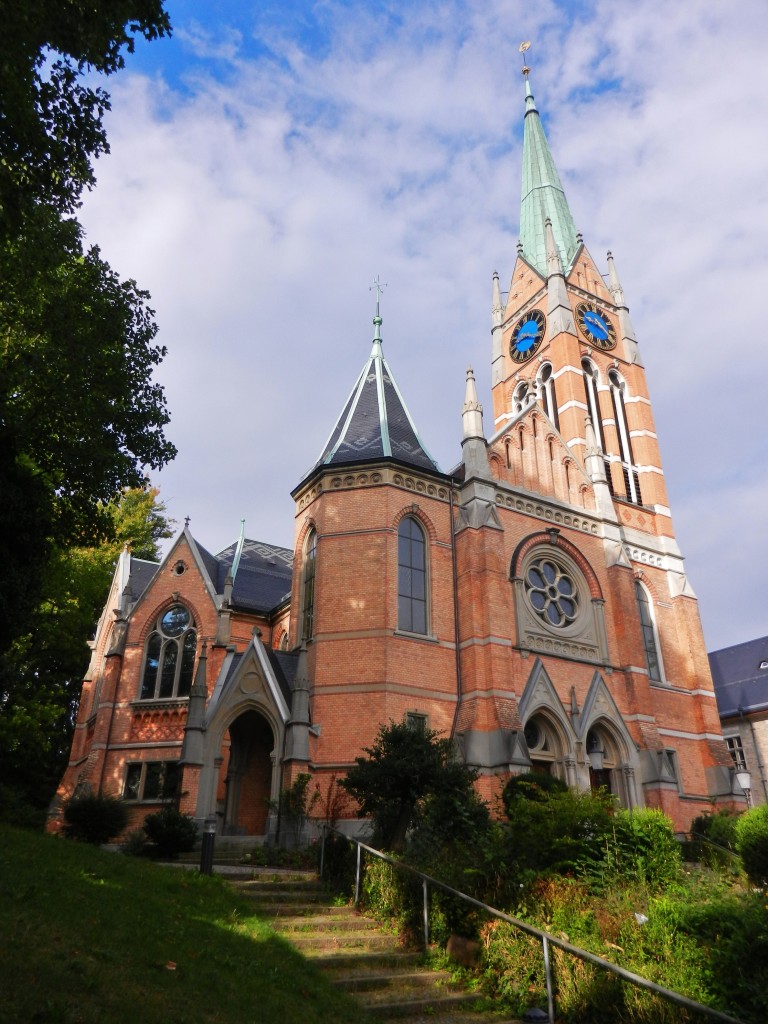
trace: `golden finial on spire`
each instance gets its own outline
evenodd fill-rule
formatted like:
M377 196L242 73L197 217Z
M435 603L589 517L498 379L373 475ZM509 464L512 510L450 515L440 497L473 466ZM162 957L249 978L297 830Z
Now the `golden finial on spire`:
M526 65L525 60L525 54L531 46L531 41L525 41L520 44L519 48L519 52L523 55L523 62L522 73L526 76L530 73L530 68Z

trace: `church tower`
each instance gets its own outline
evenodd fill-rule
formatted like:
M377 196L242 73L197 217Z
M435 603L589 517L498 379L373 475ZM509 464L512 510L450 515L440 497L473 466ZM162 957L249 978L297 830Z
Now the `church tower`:
M442 472L422 441L383 353L378 283L372 350L315 465L292 492L296 505L295 553L292 597L291 645L305 656L311 712L308 759L323 791L334 775L343 776L363 747L372 743L380 725L404 720L449 734L456 705L455 624L453 595L452 494L451 478Z
M473 379L469 379L464 412L464 454L456 536L461 695L456 734L468 761L478 767L491 793L495 777L530 769L552 772L576 787L607 785L625 806L660 806L682 827L715 797L730 798L732 783L720 730L697 606L675 538L643 364L612 254L607 255L607 284L577 230L537 111L526 66L520 239L508 292L503 295L498 274L492 276L492 437L484 443Z

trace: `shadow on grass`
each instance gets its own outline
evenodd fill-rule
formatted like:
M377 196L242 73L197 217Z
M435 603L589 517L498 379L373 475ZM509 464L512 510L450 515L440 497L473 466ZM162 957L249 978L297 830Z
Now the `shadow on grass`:
M243 900L220 880L177 871L66 841L1 826L0 831L0 990L3 994L2 1020L8 1024L105 1024L237 1024L278 1021L282 1024L344 1024L361 1019L358 1006L328 983L321 973L252 913Z

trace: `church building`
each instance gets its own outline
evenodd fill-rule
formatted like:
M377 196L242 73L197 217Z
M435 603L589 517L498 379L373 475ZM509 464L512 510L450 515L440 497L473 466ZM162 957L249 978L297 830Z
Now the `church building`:
M84 790L123 796L132 808L132 827L169 799L201 821L215 814L219 833L259 836L276 832L275 799L305 772L327 808L335 785L384 723L402 721L452 737L459 757L478 770L478 791L490 801L512 774L533 770L554 774L576 789L606 786L623 807L661 807L681 830L716 803L744 803L721 731L698 608L675 537L641 353L613 258L607 255L607 283L576 228L547 142L526 69L520 238L507 293L493 273L491 313L491 415L484 418L471 368L466 375L462 446L455 469L440 469L414 423L384 353L378 300L371 351L313 468L295 485L295 550L245 539L212 556L185 526L160 565L122 554L92 646L69 763L52 809L51 828L58 828L63 800ZM356 827L352 810L342 825Z

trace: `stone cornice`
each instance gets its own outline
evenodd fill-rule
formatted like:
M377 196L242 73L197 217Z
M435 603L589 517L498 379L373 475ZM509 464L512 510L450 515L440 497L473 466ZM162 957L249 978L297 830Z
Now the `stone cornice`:
M343 471L338 467L328 467L308 481L306 485L293 493L296 504L297 512L301 512L323 493L388 485L401 488L406 491L446 502L450 500L451 481L449 477L440 476L395 463L371 463L351 466Z

